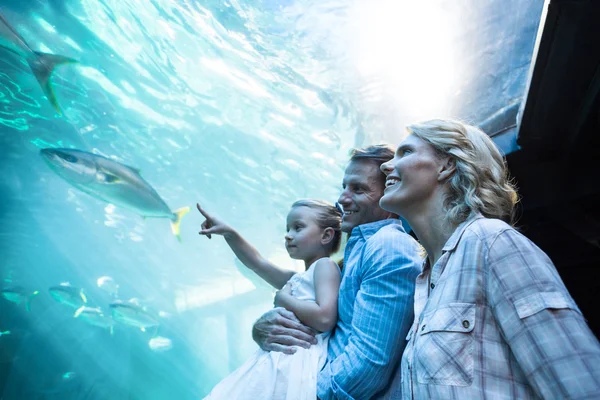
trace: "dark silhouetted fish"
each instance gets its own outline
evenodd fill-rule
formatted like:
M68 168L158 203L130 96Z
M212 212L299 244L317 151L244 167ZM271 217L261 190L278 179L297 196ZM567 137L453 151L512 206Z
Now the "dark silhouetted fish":
M48 100L56 111L62 115L62 111L55 94L51 82L51 76L56 66L61 64L76 63L76 60L61 55L49 54L35 51L30 47L19 33L8 23L4 17L0 13L0 47L12 52L25 59L41 87Z
M18 286L4 287L0 292L4 298L16 304L24 303L27 311L30 311L30 306L31 300L40 292L36 291L32 292L26 290L22 287Z
M143 331L152 327L158 327L159 323L158 317L146 310L147 309L132 301L126 302L117 301L110 304L112 319L120 323L138 328Z
M87 298L83 292L83 289L72 286L67 282L66 282L56 286L50 287L49 291L52 297L58 302L72 308L77 309L84 307L87 302Z

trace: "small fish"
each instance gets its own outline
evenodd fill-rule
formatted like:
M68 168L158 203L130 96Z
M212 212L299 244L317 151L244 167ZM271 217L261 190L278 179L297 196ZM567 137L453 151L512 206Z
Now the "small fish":
M113 297L117 297L119 285L114 281L114 279L108 276L103 276L97 279L97 286L104 291Z
M77 377L77 373L73 372L67 372L63 374L62 377L63 380L69 380L73 379Z
M55 94L50 79L55 67L62 64L76 63L76 60L60 55L50 54L34 51L26 42L23 38L8 22L0 13L0 47L13 53L25 59L41 87L48 100L58 114L63 115L62 111Z
M7 331L1 331L0 334L0 338L1 336L10 335L11 333L11 331L9 330L5 330Z
M87 303L87 299L84 293L83 294L83 289L72 286L68 283L61 283L60 285L51 287L49 289L51 296L58 302L65 305L75 309L79 309Z
M123 324L138 328L144 332L149 328L154 327L158 327L159 323L158 318L146 310L146 308L131 302L122 302L118 301L110 304L111 312L113 320Z
M20 286L14 286L10 287L2 288L1 293L4 298L16 304L25 303L25 307L27 311L31 311L30 304L32 299L39 294L39 291L30 292L26 290Z
M172 349L172 341L169 339L165 337L158 336L151 339L150 339L148 344L150 349L154 351L160 352L161 351L167 351L171 349Z
M101 309L97 307L95 308L90 307L82 306L75 312L74 317L82 320L91 325L111 330L110 331L111 335L113 334L113 322L111 318L104 315Z
M181 218L191 209L187 207L172 211L150 184L141 177L140 171L102 156L80 150L61 148L57 149L47 148L41 150L40 154L53 171L76 188L98 199L135 212L145 218L166 218L170 220L172 232L181 242L180 231Z

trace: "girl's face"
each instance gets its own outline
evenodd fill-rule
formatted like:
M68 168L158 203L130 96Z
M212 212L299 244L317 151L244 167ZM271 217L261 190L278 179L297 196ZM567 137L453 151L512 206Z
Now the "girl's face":
M428 205L442 186L440 179L440 174L446 162L439 158L431 145L414 135L410 135L399 146L393 159L381 165L381 170L386 176L386 181L384 194L380 201L380 206L384 209L407 218L412 214L421 212L426 209Z
M316 224L318 212L310 207L300 206L292 209L288 214L286 224L285 246L291 258L307 261L312 259L323 252L324 247L321 241L323 237L324 230Z

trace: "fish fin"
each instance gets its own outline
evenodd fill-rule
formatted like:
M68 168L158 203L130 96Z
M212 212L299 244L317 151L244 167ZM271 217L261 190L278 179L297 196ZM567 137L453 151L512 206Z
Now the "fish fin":
M139 175L141 175L141 170L138 168L130 166L127 166L128 168Z
M113 184L118 183L122 180L116 175L103 171L97 173L97 177L101 178L101 180L105 183Z
M26 310L29 312L31 311L30 304L32 300L35 296L39 294L39 291L34 291L27 299L25 305Z
M109 330L111 336L114 336L114 323L111 323Z
M180 243L181 243L180 229L180 225L182 217L190 211L190 207L184 207L175 211L174 214L175 220L171 222L171 226L172 232L177 238Z
M83 288L80 292L80 296L84 303L87 303L87 298L84 293L83 290Z
M146 329L143 327L142 327L139 329L143 332L146 332Z
M28 60L27 61L34 75L38 81L42 89L48 100L59 115L63 115L63 114L53 89L50 79L55 67L62 64L74 63L78 62L71 58L60 55L39 52L35 52L36 57Z
M85 307L86 306L82 306L76 310L73 316L74 318L78 318L83 311L84 311Z

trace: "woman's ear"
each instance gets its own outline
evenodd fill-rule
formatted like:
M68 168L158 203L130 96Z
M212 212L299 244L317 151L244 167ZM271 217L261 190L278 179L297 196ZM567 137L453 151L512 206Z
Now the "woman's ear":
M438 176L438 181L443 182L450 178L454 173L456 169L456 165L454 159L448 157L444 157L440 162L440 166Z
M334 239L335 233L334 229L330 227L326 228L325 228L322 235L321 243L322 245L326 245L328 244Z

